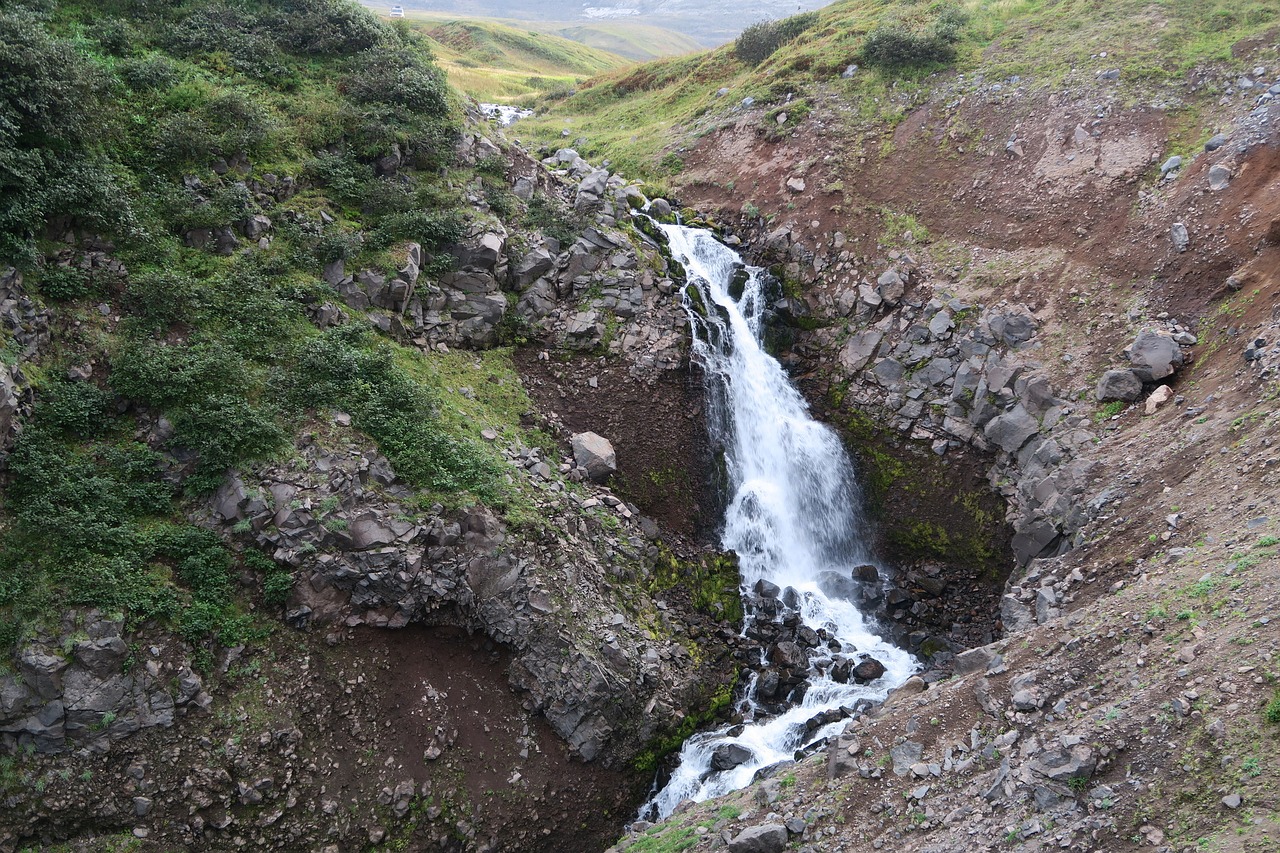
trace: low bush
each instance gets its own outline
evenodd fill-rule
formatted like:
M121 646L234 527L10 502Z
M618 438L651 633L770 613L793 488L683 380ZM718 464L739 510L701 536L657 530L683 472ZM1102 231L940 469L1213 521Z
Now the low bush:
M868 34L860 52L861 60L867 65L893 70L924 67L952 62L957 54L954 45L958 40L967 16L958 7L946 6L931 23L924 26L913 26L900 22L885 24L877 27Z
M736 38L734 45L734 54L743 63L753 66L758 65L767 59L783 45L793 40L818 21L818 12L814 11L800 14L779 20L763 20L749 26Z

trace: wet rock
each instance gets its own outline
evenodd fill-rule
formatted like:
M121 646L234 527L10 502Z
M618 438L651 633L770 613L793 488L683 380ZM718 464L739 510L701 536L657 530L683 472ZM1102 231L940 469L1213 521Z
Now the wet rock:
M807 656L797 643L784 641L776 644L770 652L769 658L771 662L780 667L795 670L803 670L807 668Z
M725 771L741 765L751 760L754 755L751 750L738 744L729 743L719 746L713 751L710 763L711 769L717 771Z
M853 667L852 674L855 680L861 683L873 681L883 676L886 671L886 667L880 662L872 658L866 658Z
M573 435L571 441L575 462L580 467L586 469L588 475L594 482L603 482L618 470L615 451L610 442L592 431Z

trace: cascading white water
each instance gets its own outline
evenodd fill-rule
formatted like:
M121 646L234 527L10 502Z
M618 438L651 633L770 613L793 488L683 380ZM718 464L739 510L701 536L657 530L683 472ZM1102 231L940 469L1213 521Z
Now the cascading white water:
M673 256L682 263L697 297L686 294L695 354L706 374L712 439L724 450L730 499L725 516L721 546L738 554L744 587L749 590L761 579L793 591L803 623L814 629L825 629L846 657L871 656L886 666L884 676L869 684L842 683L832 679L822 655L811 660L808 688L801 701L780 714L768 717L749 695L744 700L745 725L695 735L684 744L671 779L641 811L641 815L668 816L683 799L704 800L748 785L759 769L793 758L798 747L838 732L844 722L839 720L811 731L804 723L824 711L853 705L860 699L881 699L916 669L913 657L874 634L853 602L842 596L854 567L868 560L862 541L858 490L848 456L834 432L810 417L807 404L776 360L764 351L761 340L765 300L763 271L748 266L744 283L740 258L706 231L663 224ZM721 772L711 769L714 752L729 743L744 747L752 754L746 762ZM743 290L735 300L735 273Z

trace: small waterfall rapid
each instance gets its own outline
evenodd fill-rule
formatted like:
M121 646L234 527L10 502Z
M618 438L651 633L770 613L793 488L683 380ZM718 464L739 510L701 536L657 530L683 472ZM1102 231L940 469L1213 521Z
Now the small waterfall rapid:
M799 748L837 733L845 724L841 711L864 699L879 700L915 670L914 658L875 634L854 603L853 569L869 560L863 542L859 491L850 462L837 434L808 415L808 406L777 361L762 346L767 276L761 269L744 266L738 255L707 232L678 225L661 225L674 257L684 265L689 285L685 298L692 329L694 355L706 374L709 427L713 444L724 452L729 500L724 520L721 546L738 554L744 590L762 589L767 599L748 598L748 625L775 622L806 633L810 643L802 681L779 702L758 702L761 678L753 678L741 702L744 724L693 736L682 746L678 765L667 784L641 809L641 818L667 817L683 799L703 800L746 786L760 769L792 758ZM868 683L855 683L847 667L869 656L885 666L884 674ZM794 664L799 643L787 645Z

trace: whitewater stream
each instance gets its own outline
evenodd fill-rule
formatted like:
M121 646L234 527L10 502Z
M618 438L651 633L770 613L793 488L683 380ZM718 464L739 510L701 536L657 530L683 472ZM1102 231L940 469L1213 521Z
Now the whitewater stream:
M850 598L852 569L871 560L864 544L859 491L849 459L837 434L810 416L807 405L782 368L762 347L765 274L759 268L744 267L738 255L707 232L678 225L661 225L674 257L682 263L701 300L685 297L692 330L694 357L706 373L707 417L713 445L724 452L730 498L723 523L722 547L739 555L744 595L762 579L782 589L780 600L793 603L803 623L827 638L809 660L808 685L801 700L780 713L769 714L755 698L755 679L747 687L738 707L745 724L695 735L684 744L672 777L640 811L641 818L667 817L683 799L701 801L749 785L758 770L794 758L797 749L841 731L843 718L809 730L804 723L824 711L851 707L861 699L879 700L916 670L914 657L877 636ZM867 684L834 681L830 673L837 654L855 663L870 656L886 667L883 676ZM723 770L712 769L713 756L732 744L750 751L747 761Z

